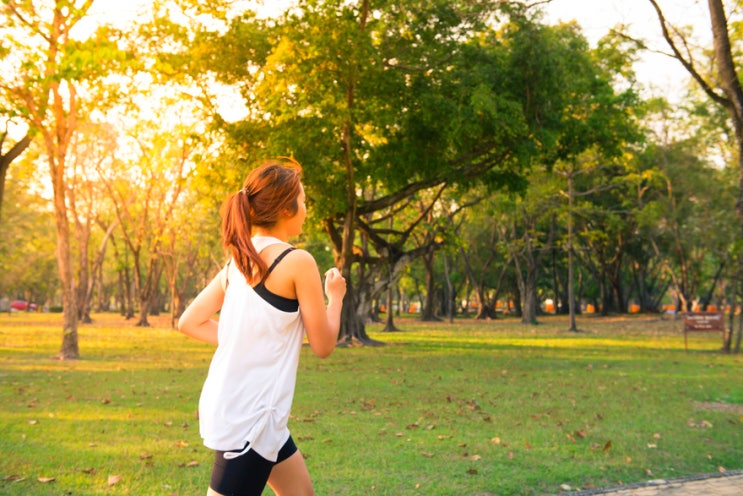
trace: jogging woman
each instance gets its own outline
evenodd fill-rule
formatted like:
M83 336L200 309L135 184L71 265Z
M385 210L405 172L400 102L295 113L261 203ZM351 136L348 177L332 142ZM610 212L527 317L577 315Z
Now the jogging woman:
M265 162L249 174L241 190L230 196L222 209L222 232L224 246L231 252L231 258L220 272L189 306L179 320L179 330L196 339L217 345L199 401L200 430L205 445L216 452L207 496L259 496L267 483L278 496L314 494L306 465L291 436L287 425L294 393L300 351L305 335L313 352L323 359L334 350L340 326L341 307L347 284L335 267L325 272L326 305L320 273L312 255L289 244L288 240L300 234L306 216L305 195L300 177L301 167L292 159L276 159ZM218 311L220 315L218 322L213 317Z

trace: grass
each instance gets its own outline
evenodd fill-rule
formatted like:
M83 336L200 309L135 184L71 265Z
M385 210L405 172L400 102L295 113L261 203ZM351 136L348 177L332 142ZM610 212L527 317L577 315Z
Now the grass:
M512 320L427 324L404 318L397 322L406 332L380 333L381 326L369 326L371 336L388 344L380 348L342 348L324 361L303 350L290 429L304 454L318 495L532 495L560 493L562 485L585 489L743 468L743 355L722 355L718 335L694 334L685 353L680 322L656 317L580 318L581 334L567 333L565 319L547 316L539 326L524 326ZM163 326L139 329L113 315L97 315L95 324L79 328L82 360L62 362L51 359L62 341L59 315L23 314L0 315L0 451L0 495L204 495L212 456L201 444L195 410L212 350Z

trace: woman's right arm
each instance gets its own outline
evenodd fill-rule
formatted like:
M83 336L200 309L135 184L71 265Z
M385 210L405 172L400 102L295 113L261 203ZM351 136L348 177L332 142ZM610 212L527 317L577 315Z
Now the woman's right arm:
M213 344L218 344L217 332L218 328L218 322L212 317L221 309L224 299L224 277L225 269L223 269L210 283L207 287L203 289L190 305L188 306L179 319L178 326L178 330L183 333L198 340Z
M320 358L324 358L330 355L334 349L337 342L341 321L341 315L343 299L346 291L346 282L337 269L332 269L325 273L326 278L324 287L328 300L327 307L324 300L323 286L318 267L313 257L303 250L296 250L291 258L293 264L292 271L296 276L294 282L301 313L310 346L315 354Z

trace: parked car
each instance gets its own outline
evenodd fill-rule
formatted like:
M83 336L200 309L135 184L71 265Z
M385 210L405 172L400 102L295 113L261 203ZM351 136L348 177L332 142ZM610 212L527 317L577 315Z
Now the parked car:
M34 311L37 309L37 305L23 300L15 300L10 303L10 308L20 311Z

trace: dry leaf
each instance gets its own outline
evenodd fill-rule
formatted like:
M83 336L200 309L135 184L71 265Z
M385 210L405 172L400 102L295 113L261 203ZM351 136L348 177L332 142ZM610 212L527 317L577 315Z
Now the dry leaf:
M38 477L38 479L37 480L42 483L47 483L55 481L57 479L54 477Z
M612 441L610 440L606 442L603 448L603 451L608 451L612 446ZM632 459L628 459L629 462Z
M30 425L35 425L39 423L38 420L29 420L28 423Z
M584 438L586 437L586 433L585 429L581 429L581 430L575 432L575 436L580 438Z
M477 475L478 473L479 472L475 469L468 469L467 472L467 474L472 475Z
M562 484L561 486L560 484L560 488L565 491L572 491L572 487L571 486L566 484Z
M88 469L84 469L80 470L84 473L89 474L95 474L96 472L96 468L92 467Z
M112 486L116 484L122 480L122 476L120 475L112 475L108 477L108 481L107 482L109 486Z
M501 442L501 438L497 437L495 437L491 439L491 443L492 442L495 444L500 444Z
M430 458L431 458L435 455L433 453L427 452L421 452L420 454L425 457Z
M103 404L110 404L111 402L110 398L107 398L107 397L101 400L102 405Z
M657 448L657 445L652 443L648 443L647 446L649 449L653 449Z
M513 459L514 458L514 454L511 450L511 452L509 452L508 457L509 459Z
M662 436L658 433L654 433L653 435L654 439L660 439L661 437Z
M147 453L144 453L140 454L140 459L143 460L150 459L154 456L151 454Z
M20 476L21 475L14 474L4 477L2 480L6 482L19 482L25 480L25 478Z
M199 462L195 460L191 461L186 464L186 467L197 467L199 466Z
M482 459L482 456L480 455L474 455L469 458L472 461L478 461Z
M718 466L718 470L721 474L722 473L726 472L726 469L724 467L720 466Z

